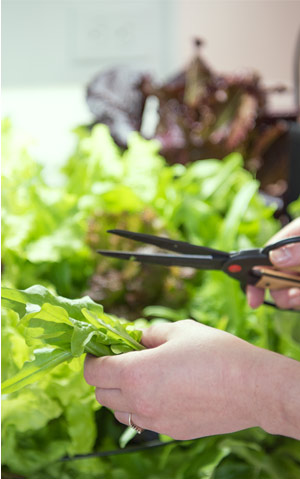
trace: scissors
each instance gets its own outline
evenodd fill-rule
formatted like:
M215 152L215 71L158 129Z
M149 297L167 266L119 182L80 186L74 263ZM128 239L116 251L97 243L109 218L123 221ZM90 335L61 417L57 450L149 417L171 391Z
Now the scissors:
M187 242L169 239L169 238L117 229L111 229L108 233L143 243L157 246L163 249L175 252L175 254L157 253L153 254L104 250L97 250L98 253L105 256L134 261L159 265L170 266L189 267L204 270L220 270L240 282L241 288L245 291L247 285L252 285L264 289L272 289L274 290L286 288L296 287L300 288L300 276L295 272L286 271L275 269L269 258L269 253L274 250L286 245L300 242L300 236L290 237L268 245L262 248L243 250L235 252L227 252L207 247L191 244ZM265 304L274 306L276 305L265 300Z

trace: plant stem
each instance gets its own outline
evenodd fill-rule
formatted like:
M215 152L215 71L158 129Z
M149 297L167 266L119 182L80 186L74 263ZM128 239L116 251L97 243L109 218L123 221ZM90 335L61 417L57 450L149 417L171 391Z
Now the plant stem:
M98 343L92 338L89 342L85 347L85 351L97 357L105 356L109 355L113 355L111 349L104 345L102 345Z

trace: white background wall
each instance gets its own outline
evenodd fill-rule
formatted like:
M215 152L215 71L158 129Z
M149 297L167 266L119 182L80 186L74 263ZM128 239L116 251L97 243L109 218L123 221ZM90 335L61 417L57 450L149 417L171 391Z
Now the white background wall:
M177 1L153 0L2 0L2 116L10 116L16 127L27 131L36 141L33 153L42 161L55 167L61 163L72 149L74 140L69 131L80 123L86 123L92 119L85 102L85 86L98 71L116 65L129 65L149 71L156 75L165 76L173 70L176 53L174 42L176 37L172 31L176 23L173 17L174 7Z
M159 78L165 78L187 63L193 52L191 39L198 36L207 41L202 53L215 70L225 72L237 72L245 68L260 71L266 85L284 83L291 89L286 95L274 97L273 104L278 109L290 109L292 105L292 60L297 33L300 26L300 0L2 0L2 116L9 115L17 127L28 132L36 141L34 153L40 160L55 167L63 161L74 145L70 129L79 124L90 121L90 114L85 102L85 86L97 71L118 64L127 64L152 71Z
M300 32L300 1L296 0L180 0L178 6L178 16L180 23L178 47L178 57L183 63L191 52L190 43L190 38L198 35L206 41L206 45L203 51L209 63L219 71L227 72L248 69L254 70L260 73L266 85L285 84L290 90L287 94L274 97L273 103L276 108L290 109L293 104L292 90L293 86L292 69L294 50L298 32Z

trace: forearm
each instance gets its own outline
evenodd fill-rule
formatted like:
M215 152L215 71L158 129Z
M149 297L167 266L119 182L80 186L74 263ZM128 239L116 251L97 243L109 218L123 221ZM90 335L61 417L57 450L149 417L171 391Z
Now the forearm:
M300 440L300 362L294 360L266 350L260 350L259 358L256 369L257 371L255 389L256 403L259 425L269 433L293 437Z

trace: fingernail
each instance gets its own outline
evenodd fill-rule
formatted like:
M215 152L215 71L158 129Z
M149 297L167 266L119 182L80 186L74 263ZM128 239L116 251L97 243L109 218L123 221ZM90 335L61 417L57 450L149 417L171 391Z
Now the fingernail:
M293 260L293 257L289 248L285 247L278 249L270 252L270 257L272 262L277 265L280 266L287 266L291 264Z

